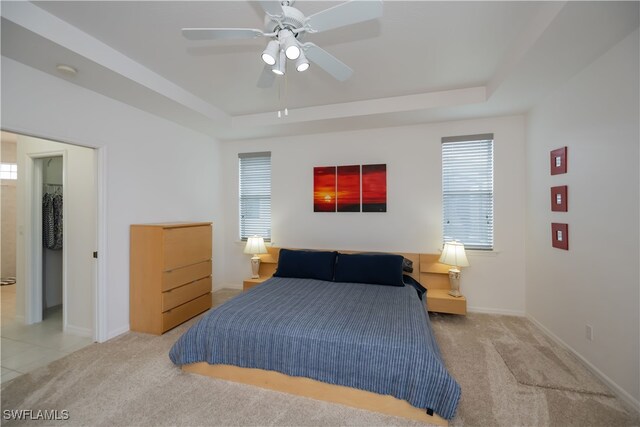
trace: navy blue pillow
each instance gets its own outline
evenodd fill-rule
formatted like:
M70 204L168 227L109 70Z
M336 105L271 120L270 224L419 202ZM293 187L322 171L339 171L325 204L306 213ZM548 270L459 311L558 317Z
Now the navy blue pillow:
M335 271L335 282L342 282L361 283L393 286L404 286L402 275L403 257L399 255L385 254L348 254L338 253Z
M302 278L332 281L334 276L334 269L337 252L315 251L297 250L281 249L279 253L278 265L277 270L274 274L275 277Z

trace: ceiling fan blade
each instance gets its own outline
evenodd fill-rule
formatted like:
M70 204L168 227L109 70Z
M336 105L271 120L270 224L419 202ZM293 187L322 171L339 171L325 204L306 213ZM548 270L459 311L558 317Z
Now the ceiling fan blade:
M348 66L323 49L312 43L304 43L303 47L306 57L335 78L340 81L345 81L353 74L353 70Z
M252 39L264 35L263 31L255 29L241 28L183 28L182 33L184 37L190 40L222 40L245 39Z
M284 12L282 8L281 2L277 0L259 0L260 5L267 14L272 17L284 17Z
M305 25L309 32L319 32L374 19L381 17L383 13L383 6L381 0L362 1L363 0L353 0L337 5L307 17Z
M267 66L264 67L257 84L257 87L262 88L264 89L269 88L273 85L276 75L272 72L271 67L267 65Z

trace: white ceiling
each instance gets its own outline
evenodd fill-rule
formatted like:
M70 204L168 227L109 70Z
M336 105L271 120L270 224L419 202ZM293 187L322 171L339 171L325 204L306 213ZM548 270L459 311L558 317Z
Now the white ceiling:
M259 56L267 40L215 42L191 42L181 36L181 27L238 27L261 28L264 14L256 2L102 2L65 2L51 1L5 5L2 10L2 55L53 74L57 63L67 63L79 69L79 74L70 81L203 132L228 139L386 126L524 112L538 99L569 78L638 26L638 2L601 2L579 3L543 2L457 2L385 1L383 18L306 37L347 64L355 71L351 79L340 83L313 65L306 73L290 72L270 89L258 89L256 83L263 66ZM308 15L337 4L332 2L297 1L295 6ZM287 106L291 116L278 120L274 111Z

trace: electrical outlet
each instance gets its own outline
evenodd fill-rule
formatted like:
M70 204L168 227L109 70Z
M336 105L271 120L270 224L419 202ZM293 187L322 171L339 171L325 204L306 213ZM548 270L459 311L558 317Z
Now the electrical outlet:
M586 326L585 324L585 338L589 341L593 341L593 330L592 326L587 324Z

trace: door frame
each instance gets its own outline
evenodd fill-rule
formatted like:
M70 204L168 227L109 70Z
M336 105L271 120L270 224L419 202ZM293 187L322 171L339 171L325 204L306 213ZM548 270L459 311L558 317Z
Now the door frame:
M25 253L25 324L41 323L43 311L43 283L42 212L41 203L43 195L43 159L51 157L62 157L63 165L62 175L63 191L67 184L66 167L68 156L67 150L57 150L49 152L26 153L25 175L25 227L24 231ZM68 262L66 249L63 244L62 253L62 295L63 331L67 331L67 268ZM66 240L67 220L67 205L63 203L63 241Z
M92 289L94 297L93 302L94 317L93 326L93 340L97 342L103 342L109 339L107 324L107 271L106 267L107 263L107 190L106 182L107 168L107 146L95 146L80 144L60 138L39 134L17 128L2 127L1 130L24 136L28 136L71 145L89 148L95 150L95 162L97 201L96 211L97 230L96 243L99 256L95 259L96 265ZM31 207L25 205L25 231L32 229ZM25 260L29 260L32 255L28 250L33 242L25 237ZM31 161L27 161L25 167L25 176L31 176L33 165ZM25 267L25 305L28 300L26 296L27 288L27 277L30 273L30 269ZM32 203L32 199L26 198L26 203ZM66 176L63 169L63 177Z

